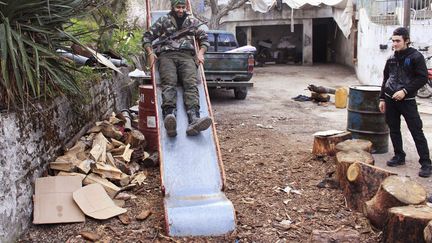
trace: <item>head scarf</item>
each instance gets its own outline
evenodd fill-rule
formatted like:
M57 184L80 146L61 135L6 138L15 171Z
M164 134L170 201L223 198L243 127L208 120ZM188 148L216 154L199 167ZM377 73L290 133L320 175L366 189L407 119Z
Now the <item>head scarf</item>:
M186 0L171 0L171 6L173 7L179 4L186 4Z

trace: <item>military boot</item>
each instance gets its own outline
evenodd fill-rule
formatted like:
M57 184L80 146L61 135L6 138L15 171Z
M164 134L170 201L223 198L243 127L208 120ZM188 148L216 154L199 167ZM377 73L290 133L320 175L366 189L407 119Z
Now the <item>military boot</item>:
M207 129L211 126L213 120L209 117L205 117L201 118L200 117L199 111L193 110L188 110L187 112L189 125L188 126L186 132L188 136L194 136L198 135L201 131L203 131Z
M174 137L177 135L176 128L176 110L171 108L164 111L164 126L167 132L167 135L170 137Z

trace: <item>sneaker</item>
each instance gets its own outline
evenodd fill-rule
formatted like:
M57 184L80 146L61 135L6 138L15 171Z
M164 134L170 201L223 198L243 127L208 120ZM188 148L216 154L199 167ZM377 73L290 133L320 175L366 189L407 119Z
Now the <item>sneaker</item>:
M393 156L393 158L386 162L387 166L394 167L398 166L406 164L405 163L405 157L397 156Z
M177 135L176 128L176 118L174 114L169 114L165 117L164 122L164 126L167 132L167 135L170 137L175 137Z
M430 177L432 174L432 166L422 166L419 172L419 176L422 177Z

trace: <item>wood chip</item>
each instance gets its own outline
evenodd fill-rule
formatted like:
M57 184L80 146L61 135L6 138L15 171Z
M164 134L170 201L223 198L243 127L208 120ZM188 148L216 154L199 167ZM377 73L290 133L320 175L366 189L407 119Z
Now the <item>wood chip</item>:
M127 225L128 225L132 222L131 221L128 215L125 213L126 214L122 214L118 216L118 217L122 224Z
M94 242L98 241L101 237L100 235L92 232L87 231L83 231L79 233L84 239Z
M153 213L149 210L143 210L140 214L136 216L137 221L138 220L142 220L141 221L146 219Z

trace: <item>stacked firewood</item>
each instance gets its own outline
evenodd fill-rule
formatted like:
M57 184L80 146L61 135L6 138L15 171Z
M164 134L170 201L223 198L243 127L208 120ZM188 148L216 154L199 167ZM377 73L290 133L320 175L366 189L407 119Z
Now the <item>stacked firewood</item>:
M118 193L126 189L142 184L146 176L142 168L148 166L156 166L158 163L158 152L145 152L146 144L146 140L144 135L134 127L135 123L127 112L123 112L118 114L112 114L107 120L96 122L95 126L89 129L86 134L79 139L72 148L68 149L65 154L59 157L48 165L53 175L62 176L73 175L81 177L84 185L95 183L101 184L111 198L115 198Z
M424 187L410 178L404 176L400 176L395 173L374 166L374 159L370 153L372 145L370 141L358 139L341 141L334 147L336 151L336 180L345 197L347 206L351 209L362 213L368 218L372 226L383 231L383 242L431 242L432 208L426 204L427 193Z

